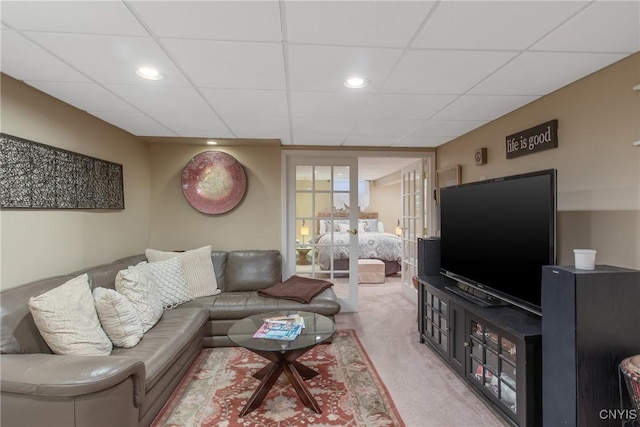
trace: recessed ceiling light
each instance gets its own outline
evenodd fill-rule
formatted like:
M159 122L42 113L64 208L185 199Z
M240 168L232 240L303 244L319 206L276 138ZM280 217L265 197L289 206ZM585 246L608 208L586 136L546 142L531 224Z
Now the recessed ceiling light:
M152 68L146 67L141 67L137 69L136 69L135 73L140 77L150 80L161 80L165 77L157 70Z
M363 88L370 84L370 80L360 77L351 77L344 82L344 86L348 88L356 89Z
M209 140L205 143L208 145L217 145L218 143L217 141L213 140Z

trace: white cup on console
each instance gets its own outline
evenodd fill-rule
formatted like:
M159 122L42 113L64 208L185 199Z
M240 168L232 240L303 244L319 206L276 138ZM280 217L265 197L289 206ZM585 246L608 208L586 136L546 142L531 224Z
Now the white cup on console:
M575 263L575 268L583 270L594 270L595 266L596 250L588 249L574 249Z

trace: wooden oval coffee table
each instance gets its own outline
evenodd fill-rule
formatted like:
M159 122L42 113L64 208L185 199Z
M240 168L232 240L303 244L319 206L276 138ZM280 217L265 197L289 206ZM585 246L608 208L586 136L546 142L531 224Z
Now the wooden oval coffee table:
M296 391L303 404L317 413L323 412L307 387L304 381L318 375L316 371L298 362L298 358L319 344L329 339L334 335L336 328L333 320L320 314L301 311L278 311L249 316L234 323L229 330L228 337L232 342L253 352L270 361L268 365L252 376L262 381L240 413L240 418L258 408L283 371ZM292 341L253 338L253 334L260 328L265 318L291 314L298 314L304 318L305 327L297 338Z

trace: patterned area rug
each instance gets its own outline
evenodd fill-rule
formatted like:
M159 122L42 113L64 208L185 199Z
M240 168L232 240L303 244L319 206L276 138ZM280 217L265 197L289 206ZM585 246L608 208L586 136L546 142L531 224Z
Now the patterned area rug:
M322 414L317 414L303 405L283 373L259 408L239 419L239 413L260 382L251 375L268 364L266 360L245 349L236 347L209 349L204 349L152 425L153 427L166 426L192 427L197 426L261 426L265 427L304 426L313 427L336 426L358 426L367 427L404 425L386 389L353 330L338 330L331 344L319 345L302 356L299 361L320 373L306 382L309 389L322 409Z

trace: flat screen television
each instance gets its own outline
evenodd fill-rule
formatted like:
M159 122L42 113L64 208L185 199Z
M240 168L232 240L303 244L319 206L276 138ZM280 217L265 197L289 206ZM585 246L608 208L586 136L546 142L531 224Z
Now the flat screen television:
M441 273L454 279L457 292L464 290L470 295L482 295L487 299L515 305L541 316L541 277L542 265L556 265L556 171L552 169L521 174L444 188L440 191L441 255Z

